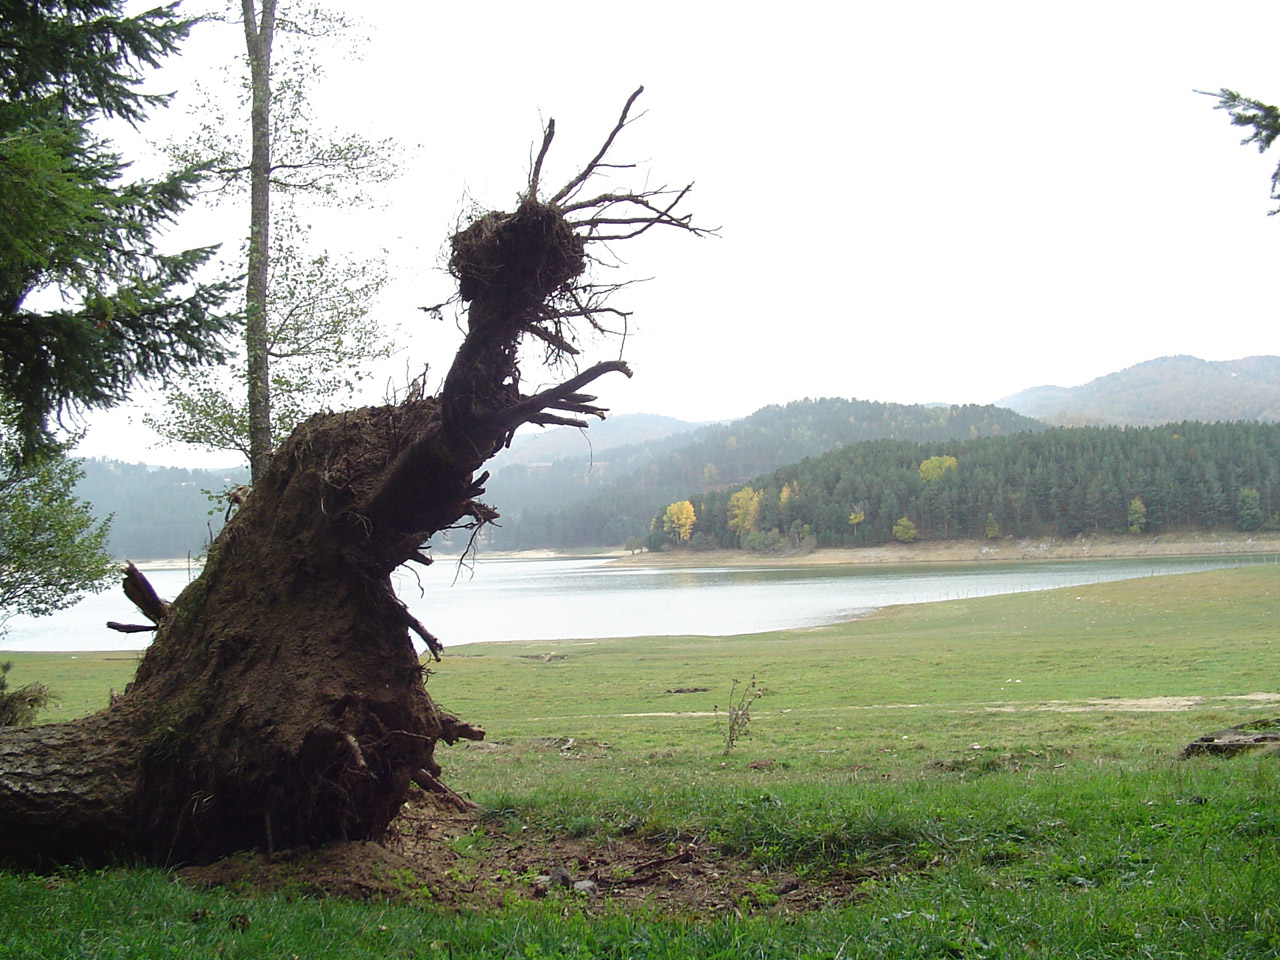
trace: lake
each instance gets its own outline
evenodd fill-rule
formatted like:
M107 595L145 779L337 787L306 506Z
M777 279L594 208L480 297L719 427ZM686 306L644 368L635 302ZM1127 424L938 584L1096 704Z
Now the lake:
M465 569L445 558L427 569L397 574L397 590L416 617L446 645L483 641L584 639L657 635L728 635L841 622L889 605L949 600L1197 571L1275 560L1268 557L1160 558L984 564L863 565L677 569L619 566L602 559L482 560ZM0 649L30 651L107 651L143 649L150 634L120 634L105 628L105 621L139 622L141 616L116 588L46 618L11 617ZM173 598L189 581L188 571L166 570L146 574L162 597Z

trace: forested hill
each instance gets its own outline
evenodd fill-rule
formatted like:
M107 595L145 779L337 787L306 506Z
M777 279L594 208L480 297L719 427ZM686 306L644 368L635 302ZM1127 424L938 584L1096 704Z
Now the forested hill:
M539 466L513 465L495 472L488 484L487 500L503 515L490 546L506 549L618 546L631 536L645 537L654 512L670 500L701 490L722 488L743 482L784 465L845 445L881 438L921 441L966 439L1044 428L1040 422L991 405L927 406L826 398L765 407L748 417L730 423L713 425L655 442L604 451L588 464L576 458Z
M1232 361L1210 362L1187 356L1171 356L1148 361L1073 388L1046 386L1026 390L998 401L1000 405L1055 425L1118 425L1149 426L1188 420L1208 422L1251 420L1271 422L1280 421L1280 356L1256 356Z
M94 514L101 519L113 515L108 548L114 557L137 560L183 557L201 554L211 535L221 528L223 517L205 491L219 492L248 481L248 469L209 470L155 467L106 459L91 459L78 462L85 474L75 487L76 496L92 505Z
M1056 428L1044 432L978 439L966 443L881 441L853 445L781 469L753 483L689 496L694 522L681 531L679 521L660 512L651 548L672 545L771 548L810 541L827 546L872 545L894 540L1000 537L1070 537L1082 533L1151 533L1173 528L1211 528L1227 525L1243 530L1277 526L1280 503L1280 424L1192 422L1151 428Z

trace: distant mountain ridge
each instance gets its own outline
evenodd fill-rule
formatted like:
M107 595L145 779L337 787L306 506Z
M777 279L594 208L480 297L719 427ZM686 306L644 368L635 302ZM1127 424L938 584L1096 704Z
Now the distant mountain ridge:
M568 457L581 457L585 464L594 455L620 447L651 442L691 431L706 425L654 414L620 414L598 422L592 421L588 431L573 427L560 427L539 431L535 430L517 435L510 448L501 451L488 461L487 468L493 474L508 466L519 464L550 463Z
M611 546L644 531L657 508L700 491L727 489L835 448L874 439L926 442L1042 430L1046 426L1150 426L1187 421L1280 421L1280 357L1264 355L1214 363L1183 355L1150 360L1077 387L1043 386L1022 391L989 406L907 405L843 399L807 399L766 407L738 420L702 425L656 415L618 415L582 431L567 427L520 437L486 465L491 474L485 499L501 512L500 528L491 532L490 548ZM182 556L199 551L221 523L221 514L204 493L248 480L243 471L158 468L106 460L88 460L77 491L102 516L113 513L111 552L136 559Z
M1190 420L1210 423L1224 421L1280 422L1280 356L1252 356L1230 361L1206 361L1183 354L1150 360L1075 387L1043 386L1025 390L997 401L997 405L1057 426L1153 426Z

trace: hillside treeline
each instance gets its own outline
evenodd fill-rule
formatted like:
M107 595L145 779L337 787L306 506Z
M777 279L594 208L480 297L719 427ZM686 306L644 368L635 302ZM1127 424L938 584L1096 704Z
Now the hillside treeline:
M246 468L217 470L156 467L104 459L88 459L78 463L84 475L76 485L76 496L88 502L98 518L112 517L107 550L116 558L134 560L176 558L201 554L223 523L222 509L209 497L209 491L219 493L248 480Z
M1157 532L1172 528L1212 528L1229 525L1248 530L1276 523L1280 499L1280 424L1190 422L1151 428L1065 428L972 440L965 443L878 441L851 446L783 468L751 484L697 493L659 510L651 520L650 546L745 547L760 549L811 544L826 546L876 545L893 540L1047 536L1070 537L1083 533Z
M1043 424L1009 410L988 405L925 406L826 398L768 406L741 420L709 426L658 442L611 449L586 466L579 460L565 460L542 466L510 466L496 473L488 485L488 500L502 515L499 528L493 531L490 546L506 549L618 546L631 537L645 537L654 512L670 501L694 491L732 487L780 467L843 445L881 438L921 441L958 440L1044 428Z

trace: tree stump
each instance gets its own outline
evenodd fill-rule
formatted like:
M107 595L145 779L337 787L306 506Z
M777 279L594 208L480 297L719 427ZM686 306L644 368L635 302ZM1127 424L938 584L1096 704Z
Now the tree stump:
M0 732L0 856L14 862L101 861L117 854L165 863L209 860L235 851L378 837L399 810L411 781L441 791L435 745L483 733L439 711L427 693L411 636L418 636L438 660L441 645L392 592L391 573L404 562L429 562L421 550L440 531L480 527L498 515L479 500L487 474L475 474L523 423L588 425L583 416L605 414L582 389L607 372L631 373L621 361L599 363L533 396L521 393L517 354L522 339L531 338L556 362L575 357L574 323L605 331L605 320L627 316L603 301L617 286L586 281L590 243L625 239L660 225L703 234L673 210L690 189L651 189L576 199L625 125L637 89L596 157L558 193L540 200L540 171L555 130L550 121L525 192L513 213L489 212L453 237L450 267L467 308L467 332L437 397L426 396L420 384L400 403L314 416L288 437L212 545L202 574L167 606L134 580L130 594L157 628L130 690L100 713L68 723Z

